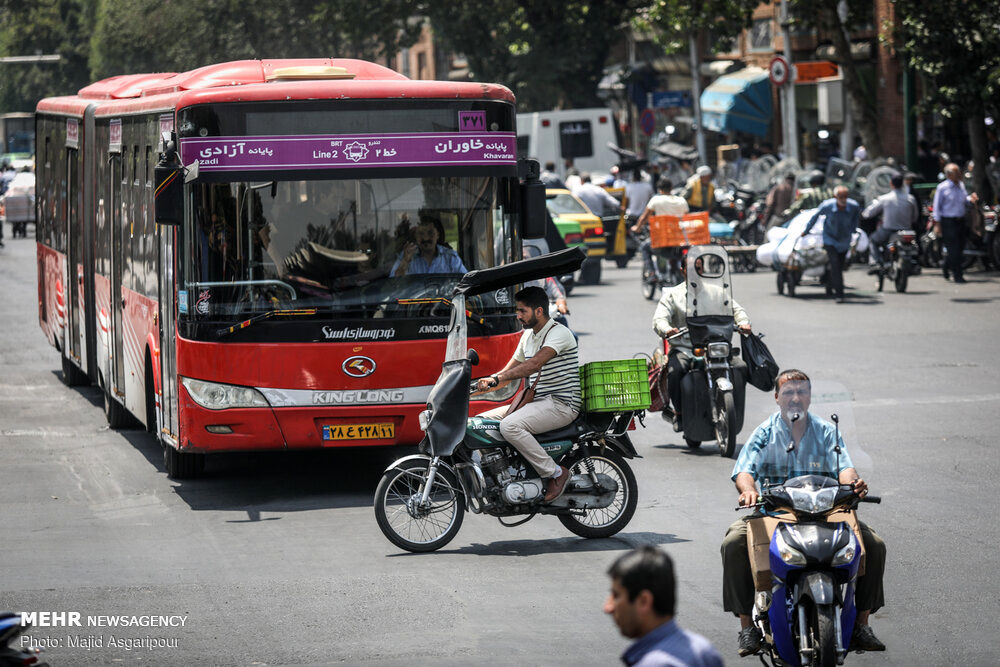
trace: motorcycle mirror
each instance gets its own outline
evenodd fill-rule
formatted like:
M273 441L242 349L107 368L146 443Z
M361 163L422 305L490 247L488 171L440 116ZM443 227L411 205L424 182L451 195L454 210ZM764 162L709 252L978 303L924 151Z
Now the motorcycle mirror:
M470 362L472 366L477 366L480 360L477 351L473 349L469 349L467 353L467 357Z

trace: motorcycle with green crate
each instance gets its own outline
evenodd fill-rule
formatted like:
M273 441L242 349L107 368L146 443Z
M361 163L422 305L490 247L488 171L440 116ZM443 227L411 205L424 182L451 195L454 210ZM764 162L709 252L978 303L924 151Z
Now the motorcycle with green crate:
M430 552L446 546L460 530L466 512L495 516L506 527L521 525L537 515L554 515L570 531L587 539L613 536L629 523L637 507L638 493L636 479L626 460L639 457L627 433L650 402L644 362L605 362L593 372L604 391L584 393L584 409L573 423L535 437L555 461L568 468L572 476L561 496L545 504L543 479L500 434L499 421L469 416L470 393L476 388L471 369L479 363L476 351L467 348L466 298L481 293L578 269L586 255L576 248L466 274L455 288L451 301L452 313L442 371L430 394L419 424L425 433L416 453L397 460L385 470L375 492L374 509L378 526L389 541L409 552Z

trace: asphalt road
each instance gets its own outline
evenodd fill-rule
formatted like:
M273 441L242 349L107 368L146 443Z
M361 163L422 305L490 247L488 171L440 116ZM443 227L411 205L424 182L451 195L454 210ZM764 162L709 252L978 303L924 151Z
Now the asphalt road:
M722 612L720 539L735 516L736 495L729 479L732 464L708 444L694 453L655 415L634 436L643 458L633 462L641 493L635 519L617 538L588 541L572 536L553 518L541 517L513 530L471 514L453 543L431 555L404 555L381 536L371 509L371 493L391 452L324 452L211 458L205 479L177 483L165 477L159 447L142 430L109 431L96 388L69 389L61 384L58 353L47 345L37 325L34 242L9 239L0 254L0 500L4 529L0 545L0 609L81 612L81 627L34 628L30 636L50 646L44 655L52 665L151 664L613 664L627 644L600 608L609 588L605 570L617 556L634 545L655 544L673 555L679 578L679 623L708 637L732 664L757 664L734 653L738 622ZM1000 529L995 521L1000 425L1000 363L993 350L997 334L1000 282L995 274L970 273L968 285L953 285L932 274L913 278L909 294L874 294L871 277L850 271L851 303L840 305L819 298L821 289L802 287L799 298L778 297L769 271L735 276L735 292L782 366L803 368L814 378L814 413L838 412L853 460L884 503L863 508L863 516L888 542L887 605L871 621L890 652L849 656L850 664L997 664L1000 649L997 632ZM653 350L652 308L639 292L637 266L619 271L606 263L604 285L577 288L570 297L571 324L579 333L583 360L622 358ZM88 616L181 616L183 627L109 627ZM751 388L740 443L774 408L773 398Z

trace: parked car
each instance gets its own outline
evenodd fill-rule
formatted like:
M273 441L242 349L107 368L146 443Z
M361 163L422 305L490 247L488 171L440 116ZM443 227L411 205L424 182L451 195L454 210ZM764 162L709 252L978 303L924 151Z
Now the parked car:
M574 222L580 225L586 252L588 256L580 270L580 282L586 284L596 284L600 282L601 272L601 261L607 251L605 234L602 220L588 209L585 204L566 189L551 188L546 190L546 206L557 226L562 222Z

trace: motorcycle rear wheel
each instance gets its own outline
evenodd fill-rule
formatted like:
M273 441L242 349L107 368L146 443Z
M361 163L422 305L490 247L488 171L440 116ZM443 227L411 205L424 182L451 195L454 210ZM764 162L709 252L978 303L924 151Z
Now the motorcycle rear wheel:
M895 290L899 293L903 293L906 291L910 269L908 261L904 259L897 260L895 270L894 282Z
M655 298L657 284L654 277L644 276L642 280L642 293L645 299L652 300Z
M419 507L417 503L426 480L428 464L427 460L410 460L388 470L383 475L375 491L374 510L378 526L389 541L405 550L417 553L434 551L443 547L451 541L461 528L465 512L465 496L458 481L450 470L442 466L438 468L428 499L428 507Z
M596 474L606 475L614 479L619 486L614 500L607 508L586 510L583 516L572 514L558 514L558 520L571 532L581 537L593 539L610 537L620 531L629 523L637 507L638 491L636 479L631 469L621 455L607 448L602 455L578 456L564 464L575 474L587 474L586 459L592 460Z

